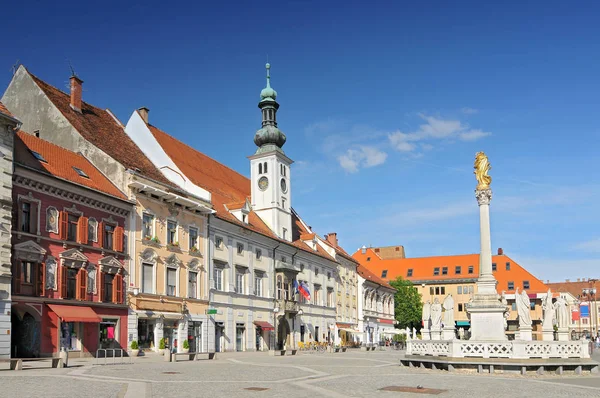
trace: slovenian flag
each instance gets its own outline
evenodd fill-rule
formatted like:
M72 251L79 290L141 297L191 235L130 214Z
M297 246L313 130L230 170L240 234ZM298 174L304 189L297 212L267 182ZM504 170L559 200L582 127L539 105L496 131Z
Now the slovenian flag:
M308 301L310 301L311 296L308 288L304 282L300 282L300 283L297 288L298 292Z

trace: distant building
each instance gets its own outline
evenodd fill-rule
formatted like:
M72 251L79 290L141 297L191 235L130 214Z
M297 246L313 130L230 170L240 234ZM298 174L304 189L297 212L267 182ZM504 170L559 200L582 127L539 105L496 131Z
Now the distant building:
M455 314L456 326L468 329L470 325L465 306L477 290L476 282L479 274L479 254L455 255L414 258L383 258L381 248L368 248L364 247L353 254L354 258L375 275L385 281L390 281L400 277L411 281L418 289L422 297L423 302L432 301L437 297L441 303L446 295L452 294L455 302L454 310ZM509 336L513 335L518 327L516 305L514 300L516 289L526 290L530 298L531 304L534 332L541 340L541 320L542 316L541 301L548 289L546 285L505 254L499 249L499 254L492 257L493 273L497 280L497 290L499 294L504 293L511 310L507 322ZM384 256L390 251L386 250Z
M600 323L600 315L598 311L600 288L600 282L598 279L586 278L573 281L567 280L563 282L547 282L546 285L554 292L558 292L566 296L568 303L571 305L572 321L570 328L571 333L574 338L593 336L598 336Z
M398 332L395 328L394 306L395 294L396 290L390 286L388 282L378 277L365 267L360 264L357 269L358 275L358 291L360 299L359 303L358 320L358 328L362 333L359 340L365 345L370 346L378 344L387 338L391 339Z

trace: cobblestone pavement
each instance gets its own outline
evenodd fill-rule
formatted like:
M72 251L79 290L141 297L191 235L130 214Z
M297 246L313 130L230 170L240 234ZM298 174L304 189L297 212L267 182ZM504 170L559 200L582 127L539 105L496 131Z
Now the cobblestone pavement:
M373 352L349 351L345 353L326 354L320 353L281 357L275 357L262 353L233 353L219 354L217 360L209 361L166 363L156 356L135 359L133 364L93 366L91 361L71 361L68 369L27 369L23 371L0 371L0 397L123 397L206 397L210 396L245 397L272 397L276 396L295 397L394 397L427 396L426 394L380 391L383 387L395 386L414 387L421 385L426 388L446 390L439 397L542 397L546 398L575 396L600 397L600 375L564 376L483 375L405 368L398 365L402 353L397 351Z

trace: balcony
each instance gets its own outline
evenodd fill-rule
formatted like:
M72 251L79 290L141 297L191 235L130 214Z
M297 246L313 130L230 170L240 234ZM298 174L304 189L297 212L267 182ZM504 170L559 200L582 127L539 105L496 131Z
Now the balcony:
M299 273L301 271L299 266L292 264L288 262L284 262L280 260L277 260L275 266L276 271L287 271L295 273Z
M298 302L297 301L289 300L277 300L277 307L279 308L279 312L292 313L296 313L299 311L300 307Z

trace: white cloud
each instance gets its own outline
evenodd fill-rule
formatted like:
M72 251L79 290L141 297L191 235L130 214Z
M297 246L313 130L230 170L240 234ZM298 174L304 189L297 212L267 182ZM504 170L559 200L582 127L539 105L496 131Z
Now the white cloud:
M388 134L388 138L391 145L397 150L401 152L413 152L417 147L413 142L426 141L430 141L448 139L457 139L463 141L474 141L490 135L490 132L485 132L479 129L471 129L469 125L458 120L447 120L421 114L419 115L426 123L420 125L417 131L406 133L399 131ZM427 144L430 150L432 148L432 144Z
M600 253L600 238L596 238L596 239L589 240L587 241L581 242L573 246L574 249L583 251L588 252ZM600 265L600 262L597 264Z
M478 110L473 108L467 107L463 107L461 110L461 112L467 115L476 114L480 111Z
M373 167L384 163L387 157L386 153L381 151L374 147L368 146L359 146L354 149L349 149L342 155L338 156L338 162L343 169L350 173L355 173L362 167L364 168Z

